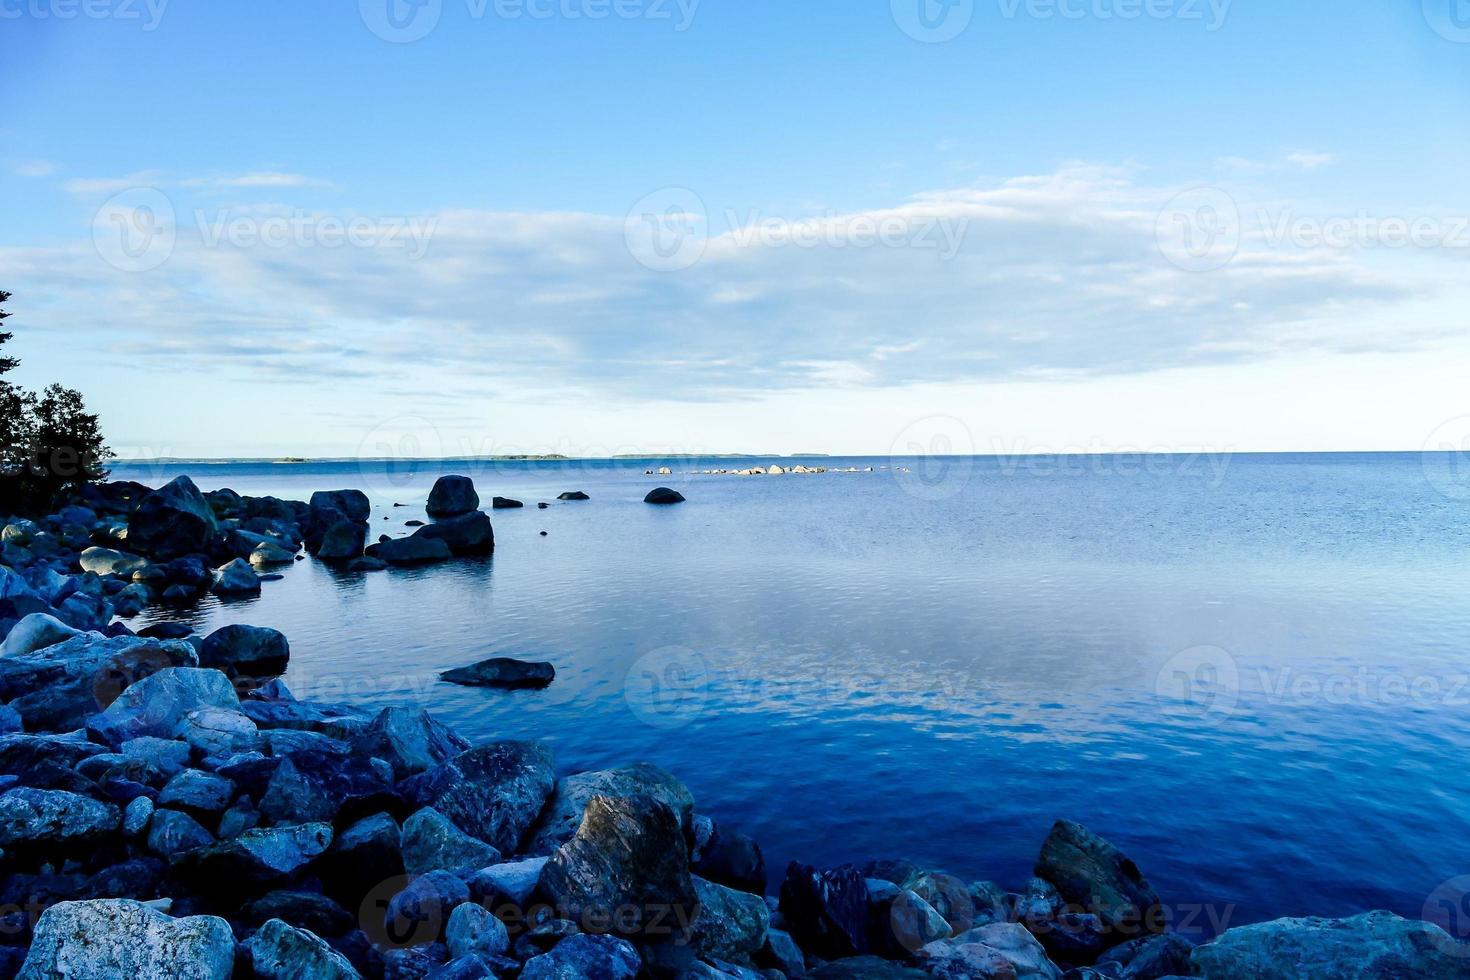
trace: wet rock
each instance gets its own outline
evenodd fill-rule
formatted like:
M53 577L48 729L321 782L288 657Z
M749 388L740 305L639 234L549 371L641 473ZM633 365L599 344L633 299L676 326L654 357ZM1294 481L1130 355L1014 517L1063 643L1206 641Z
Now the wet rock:
M484 660L472 665L443 672L439 676L444 681L465 686L479 686L512 689L538 689L547 687L555 678L555 669L550 663L522 661L510 658L497 657Z
M171 860L183 854L213 844L215 840L214 836L191 816L178 810L160 809L153 813L149 828L147 843L151 851Z
M207 551L218 527L214 512L193 482L186 476L180 476L144 498L129 518L127 540L128 547L151 558L168 559Z
M580 934L565 939L548 952L527 960L520 975L521 980L625 980L632 980L638 973L642 963L637 951L629 942L613 936Z
M187 667L168 667L130 685L101 713L88 720L88 731L99 740L114 746L142 736L173 737L189 712L205 708L239 710L239 699L228 677L218 670Z
M652 490L645 496L644 502L649 504L666 505L684 502L686 498L679 492L667 487L660 487Z
M927 972L944 980L963 980L967 977L988 980L1061 980L1061 971L1049 961L1040 943L1021 925L1013 923L996 923L974 929L953 938L932 943L919 950L920 961Z
M260 578L248 562L238 558L215 570L211 590L218 596L239 596L260 594Z
M41 613L32 613L20 619L10 630L0 645L0 658L27 654L81 635L82 632L67 625L49 614Z
M353 740L353 750L358 753L383 759L391 765L396 778L402 779L441 764L469 749L469 743L424 711L400 706L393 706L382 710L363 733Z
M686 837L693 810L693 797L682 782L657 766L641 763L629 767L572 774L557 781L554 794L537 823L525 852L537 855L549 855L576 834L588 802L596 795L615 797L646 796L664 803L674 812Z
M1057 822L1043 845L1035 870L1036 875L1054 885L1062 897L1075 911L1095 914L1100 918L1105 929L1124 938L1133 938L1146 931L1162 931L1159 898L1134 863L1113 845L1077 823L1063 820Z
M199 652L201 666L220 670L232 677L263 678L279 676L287 669L290 654L289 643L285 635L275 629L237 624L230 624L216 630L205 637Z
M413 537L443 541L455 556L489 555L494 549L494 537L492 525L489 516L479 510L455 517L441 519L418 530Z
M696 878L694 884L699 908L692 921L692 944L702 957L728 960L744 964L765 945L770 924L770 911L762 897Z
M35 928L35 938L20 975L21 980L42 980L46 978L128 978L177 977L192 980L228 980L234 967L235 941L227 922L211 915L173 919L135 901L116 899L59 903L43 913Z
M450 915L445 932L445 939L452 957L476 956L493 957L503 955L509 949L509 937L506 927L500 920L480 906L467 902L456 907Z
M306 823L296 825L251 829L235 838L189 853L179 867L181 872L200 888L229 892L257 885L278 884L288 879L325 852L332 842L332 829L327 823Z
M611 797L598 795L589 801L576 835L553 854L541 872L540 887L560 913L577 922L602 920L624 935L636 935L671 922L689 922L696 907L695 886L689 872L686 839L679 817L667 804L651 797Z
M467 476L445 475L437 479L429 495L426 509L431 517L451 517L477 511L481 505L472 480Z
M804 951L827 959L855 956L868 951L868 889L861 873L851 864L824 871L794 862L789 865L780 890L780 910L784 925Z
M504 741L472 749L399 784L400 791L417 807L432 806L465 832L497 848L502 853L517 853L521 839L539 814L555 783L551 750L541 742Z
M17 787L0 795L0 848L60 847L92 842L119 829L121 816L117 807L66 791Z
M498 510L507 509L519 509L524 507L524 502L515 499L496 496L492 502L492 509Z
M1408 920L1382 910L1343 919L1287 918L1229 929L1214 941L1195 948L1190 956L1194 975L1209 980L1379 980L1383 978L1444 978L1448 980L1470 977L1470 963L1465 947L1433 923Z
M404 821L401 834L401 845L404 865L410 876L432 871L468 872L498 863L501 859L500 852L493 847L464 833L440 813L432 808L423 808Z
M130 636L108 637L86 633L23 655L0 657L0 698L21 714L28 732L72 731L83 727L90 716L109 705L128 686L165 668L196 665L198 656L191 645L177 641L160 641Z
M579 491L571 491L559 494L557 499L564 501L585 501L591 499L586 493Z
M479 870L467 880L472 898L478 904L493 910L507 904L521 909L526 907L548 858L538 857L496 864Z
M297 980L304 977L313 980L356 980L360 975L347 959L312 932L294 927L277 918L268 921L241 946L257 977L272 980Z
M281 919L323 937L338 937L350 932L357 925L354 916L339 904L326 896L315 892L279 890L269 893L247 904L240 912L244 921L251 924L262 924L271 919Z

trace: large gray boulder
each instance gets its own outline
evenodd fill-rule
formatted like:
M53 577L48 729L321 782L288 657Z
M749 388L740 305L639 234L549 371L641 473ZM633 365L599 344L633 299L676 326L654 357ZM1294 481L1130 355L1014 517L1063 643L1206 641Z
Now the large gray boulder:
M399 784L400 791L416 805L433 807L462 830L507 854L519 852L522 839L541 811L555 784L553 757L550 748L541 742L503 741L472 749Z
M687 842L678 815L666 803L648 796L626 797L594 796L588 803L577 834L554 853L541 871L540 888L562 916L575 921L605 921L626 935L638 935L654 924L652 917L662 912L659 923L691 921L698 901L689 868Z
M401 848L404 866L410 875L424 874L431 871L470 872L501 862L501 855L494 847L466 834L433 808L423 808L404 820L401 833Z
M217 708L239 711L240 703L231 680L219 670L185 667L172 667L157 672L129 686L102 713L89 720L88 729L98 739L114 746L141 736L172 738L190 712L206 708Z
M0 848L62 847L94 841L118 830L122 814L116 807L71 792L21 787L0 794Z
M1343 919L1287 918L1230 929L1212 942L1197 947L1190 956L1194 974L1206 980L1426 980L1459 980L1470 976L1470 948L1458 942L1433 923L1407 920L1384 910Z
M693 881L699 908L691 923L692 944L702 957L745 963L765 945L770 925L770 910L763 897L739 891L695 877Z
M62 902L44 911L37 923L31 948L19 976L20 980L41 980L123 978L177 977L192 980L228 980L234 967L235 942L227 921L210 915L174 919L129 899Z
M396 778L402 779L439 765L469 749L469 743L423 710L399 706L390 706L379 713L365 731L353 739L353 750L359 754L384 759L392 766Z
M231 677L264 678L279 676L284 673L289 663L290 649L286 635L275 629L238 624L230 624L216 630L205 637L199 651L201 666L221 670Z
M557 781L554 794L537 823L525 850L530 855L550 855L576 834L588 802L597 795L612 797L645 796L664 803L676 816L682 830L688 831L693 810L693 797L681 781L661 768L644 762L627 767L571 774Z
M206 551L218 529L216 517L204 496L187 476L181 476L145 497L130 517L128 523L127 544L129 548L155 559L169 559Z
M639 972L641 961L636 949L628 942L613 936L580 934L563 940L546 953L529 959L520 973L521 980L632 980Z
M257 978L265 980L355 980L361 976L347 959L312 932L294 927L279 919L270 919L242 945Z
M1036 876L1053 885L1074 911L1098 915L1107 931L1132 938L1146 932L1162 932L1163 920L1159 913L1160 899L1135 864L1119 849L1081 825L1071 821L1061 820L1056 822L1044 844L1035 867Z
M126 687L163 669L197 665L197 653L187 642L157 640L131 636L107 637L91 632L24 654L0 658L0 701L7 701L23 718L28 732L71 731L83 727L89 717L112 703Z
M431 489L426 508L430 516L438 518L467 514L479 510L480 501L472 480L467 476L447 475L439 478Z
M64 641L73 637L82 635L82 631L72 628L49 614L37 612L23 617L12 627L0 645L0 657L23 655Z

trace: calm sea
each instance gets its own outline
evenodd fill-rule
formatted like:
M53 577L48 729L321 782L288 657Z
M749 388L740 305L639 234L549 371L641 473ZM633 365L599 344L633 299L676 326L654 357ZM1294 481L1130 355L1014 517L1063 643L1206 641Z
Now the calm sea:
M403 534L441 472L473 475L486 505L493 493L525 499L527 510L495 512L495 556L409 571L350 575L300 561L252 602L207 602L188 617L202 630L239 621L283 629L293 644L288 684L301 696L424 705L471 739L545 737L566 772L650 760L683 777L703 812L760 840L775 876L790 858L821 865L898 855L962 875L1022 886L1053 819L1081 820L1128 851L1169 904L1207 903L1235 923L1291 914L1341 914L1383 906L1418 918L1442 882L1470 872L1470 477L1453 457L1375 454L801 460L863 472L753 477L692 475L691 471L767 460L240 464L115 467L115 476L159 484L186 470L201 486L305 499L314 489L363 488L374 500L374 533ZM503 693L443 685L435 672L497 654L552 661L559 675L548 691ZM640 501L655 484L680 488L689 502L660 509ZM586 490L589 503L555 503L562 490Z

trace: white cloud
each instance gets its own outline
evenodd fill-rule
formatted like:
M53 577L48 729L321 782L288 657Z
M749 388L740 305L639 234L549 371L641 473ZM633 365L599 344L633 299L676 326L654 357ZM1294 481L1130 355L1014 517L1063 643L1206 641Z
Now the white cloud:
M60 168L57 163L45 160L30 160L18 162L12 165L12 172L18 176L28 178L40 178L52 175Z
M1287 155L1286 159L1289 164L1300 169L1311 170L1319 168L1335 162L1335 156L1330 153L1307 151L1295 151Z

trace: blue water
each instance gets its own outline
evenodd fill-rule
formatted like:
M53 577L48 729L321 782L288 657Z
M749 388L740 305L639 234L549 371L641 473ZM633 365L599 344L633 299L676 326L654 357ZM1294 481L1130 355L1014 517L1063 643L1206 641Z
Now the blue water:
M1418 918L1439 884L1470 869L1470 472L1410 455L820 460L873 472L774 477L697 476L687 470L758 462L650 460L547 463L116 466L115 476L158 484L186 469L202 487L304 498L314 489L361 487L373 498L375 528L401 534L441 471L474 475L484 500L497 493L527 500L527 510L495 512L495 557L416 570L350 575L300 561L255 601L205 604L193 615L201 630L236 621L279 627L292 639L291 687L302 696L425 705L470 738L546 737L566 771L652 760L683 777L704 812L759 839L775 874L792 858L826 866L885 854L1019 887L1055 817L1079 819L1127 850L1170 904L1235 924L1289 914L1343 914L1381 906ZM548 691L500 693L439 684L435 672L497 654L553 661L559 677ZM642 504L643 493L658 483L681 488L689 502L667 509ZM533 506L571 488L588 491L591 502ZM650 478L643 470L667 464L676 475Z

